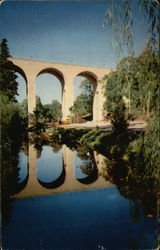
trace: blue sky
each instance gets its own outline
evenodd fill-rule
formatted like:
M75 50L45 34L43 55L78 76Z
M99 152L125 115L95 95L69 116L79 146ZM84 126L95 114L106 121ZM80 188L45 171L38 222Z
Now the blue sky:
M1 4L0 9L0 40L4 37L8 40L8 44L12 57L49 61L85 65L108 67L115 68L117 59L111 48L107 39L107 30L103 28L103 23L105 15L106 7L105 1L97 0L87 1L83 0L79 1L74 0L70 1L54 0L56 1L6 1ZM61 93L60 84L55 77L47 75L42 75L37 78L36 84L37 88L37 94L39 94L43 103L49 103L53 99L61 100ZM135 50L136 54L139 54L145 46L147 42L147 36L146 32L147 28L147 24L140 19L136 10L135 15L135 20L136 20L134 28L135 34ZM19 77L19 83L20 102L24 97L25 82ZM77 95L80 80L76 79L75 87ZM44 94L44 89L48 89L48 93Z

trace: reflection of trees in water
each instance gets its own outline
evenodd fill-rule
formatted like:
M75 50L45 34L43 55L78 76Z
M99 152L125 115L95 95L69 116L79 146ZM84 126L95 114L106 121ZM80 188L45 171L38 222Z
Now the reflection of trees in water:
M48 146L52 147L52 149L54 153L58 153L61 148L62 148L62 144L59 144L55 142L40 141L36 141L35 145L34 143L34 148L36 149L37 155L37 159L40 158L43 150L43 146Z
M145 181L145 172L144 172L141 167L141 171L140 173L140 169L135 168L131 168L129 162L126 162L122 160L116 161L113 159L111 160L106 158L106 166L103 170L102 174L104 178L108 180L117 185L117 187L121 195L122 195L126 198L131 200L130 209L132 219L136 220L137 218L137 221L139 217L138 212L139 203L138 200L142 201L141 202L141 207L145 215L151 216L156 215L157 211L157 190L155 189L151 179L150 180L149 182Z
M21 147L21 151L27 156L28 156L28 143L26 144L27 143L23 143Z
M61 148L62 148L62 145L60 144L54 143L52 142L50 146L51 146L54 153L58 153Z
M38 144L38 143L34 145L34 147L36 150L36 155L37 159L41 157L42 152L43 148L42 144Z
M2 217L3 223L5 223L9 222L11 211L12 208L10 196L14 194L18 191L19 172L18 165L18 155L20 147L20 144L13 143L12 141L8 139L7 143L3 144L1 148L1 184L2 212Z
M138 200L132 201L134 200L130 200L129 204L130 210L130 217L131 221L136 222L139 220L140 216L140 205Z
M80 144L76 145L75 145L74 149L75 148L77 152L77 156L84 162L79 166L83 173L89 176L92 172L93 170L96 166L95 167L94 155L93 151L90 150L90 149L83 145L78 145Z
M89 148L84 145L80 144L73 144L72 146L72 150L76 150L77 152L77 156L82 160L93 160L94 156L93 155L93 151L89 149Z
M82 164L80 165L80 169L81 169L83 173L89 176L92 172L94 168L94 164L93 160L87 159L89 160L84 160Z
M81 182L85 184L89 184L92 183L97 180L98 176L98 171L94 158L94 152L85 146L84 145L77 144L73 146L75 147L73 148L77 151L77 155L82 161L81 165L78 167L81 169L82 173L86 175L87 176L81 179L77 179Z

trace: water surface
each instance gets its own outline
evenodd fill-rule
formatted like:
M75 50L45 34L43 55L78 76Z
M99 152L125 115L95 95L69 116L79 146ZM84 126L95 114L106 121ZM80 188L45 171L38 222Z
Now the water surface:
M12 201L12 207L9 218L7 223L2 223L2 243L3 249L24 249L28 250L45 249L61 250L68 249L74 250L83 249L150 249L154 247L157 237L157 221L155 217L149 218L144 214L142 204L140 200L127 199L121 195L115 185L108 185L107 181L101 176L102 167L100 163L105 161L104 157L97 155L95 160L94 154L86 154L85 157L80 157L81 154L75 150L71 150L64 146L55 153L50 146L44 146L40 157L36 160L36 164L33 164L35 155L33 151L30 160L28 157L28 161L32 164L28 166L28 172L27 174L27 158L23 153L19 153L19 172L20 182L24 180L28 174L28 180L23 188ZM46 186L42 183L55 183L63 174L63 182L59 182L60 185ZM36 189L37 195L32 195L34 190L31 188ZM26 192L28 185L30 188ZM73 186L73 190L69 189Z

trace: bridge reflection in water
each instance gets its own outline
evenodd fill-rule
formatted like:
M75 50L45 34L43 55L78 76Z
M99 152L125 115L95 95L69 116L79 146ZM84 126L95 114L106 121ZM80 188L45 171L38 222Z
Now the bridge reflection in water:
M48 150L51 150L52 148L48 146L44 146L41 157L44 159L37 159L37 152L33 145L29 145L28 156L28 173L23 181L19 185L19 192L13 196L16 198L20 198L36 196L43 195L47 195L56 193L77 191L95 188L101 188L112 185L104 179L101 175L105 162L105 157L95 152L93 154L93 158L88 161L78 159L77 153L69 148L65 145L63 145L61 150L57 153L51 152L50 151L48 156ZM87 164L88 169L85 168L85 164ZM56 158L52 157L56 153Z

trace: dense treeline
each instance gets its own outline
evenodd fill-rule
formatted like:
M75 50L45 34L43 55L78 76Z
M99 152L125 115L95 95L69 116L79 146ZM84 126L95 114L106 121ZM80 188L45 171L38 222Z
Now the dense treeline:
M112 124L114 129L120 133L125 129L127 125L127 121L130 117L134 118L138 115L142 114L146 116L148 124L146 131L144 135L143 141L141 141L141 150L143 154L145 165L147 171L149 176L154 176L158 182L158 169L159 164L158 160L159 154L159 146L158 142L159 138L158 134L159 122L158 108L159 98L159 61L158 54L153 52L148 44L147 46L140 56L136 58L130 57L124 58L117 66L116 71L112 72L109 76L106 76L106 92L105 90L106 101L104 105L105 113L110 112ZM136 142L134 145L136 146Z
M116 70L107 76L106 77L107 82L106 87L106 93L105 91L106 101L104 107L108 112L112 112L115 106L119 101L119 97L122 98L126 105L128 115L132 115L143 114L149 116L151 112L155 112L158 106L159 74L159 60L158 53L155 54L151 49L149 45L147 46L139 57L127 57L120 61L120 62L117 66Z

